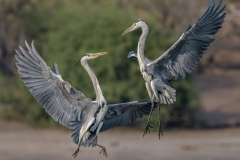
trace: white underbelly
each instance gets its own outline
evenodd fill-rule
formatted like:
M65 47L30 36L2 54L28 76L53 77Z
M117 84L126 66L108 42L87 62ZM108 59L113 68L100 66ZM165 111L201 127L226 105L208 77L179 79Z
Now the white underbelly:
M149 83L150 83L151 79L151 75L150 77L149 75L146 71L144 67L140 67L140 71L142 75L144 80Z

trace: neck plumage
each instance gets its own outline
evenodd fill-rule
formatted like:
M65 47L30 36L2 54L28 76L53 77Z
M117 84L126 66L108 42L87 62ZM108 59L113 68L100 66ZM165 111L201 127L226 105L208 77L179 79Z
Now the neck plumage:
M145 58L144 52L145 42L148 35L149 29L146 23L145 25L144 25L140 28L142 28L142 33L139 39L138 44L138 60L142 62L146 65L147 64Z
M99 84L97 79L94 73L89 66L87 62L87 60L81 60L81 63L83 67L87 72L88 73L90 78L91 78L94 88L96 95L96 100L101 107L103 103L103 101L106 105L106 101L102 93L102 91Z

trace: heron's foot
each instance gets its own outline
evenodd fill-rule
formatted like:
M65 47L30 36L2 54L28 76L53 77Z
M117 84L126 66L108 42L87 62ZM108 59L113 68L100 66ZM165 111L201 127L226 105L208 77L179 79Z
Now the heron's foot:
M163 132L161 128L161 124L160 122L158 135L159 138L159 140L162 135L163 137Z
M75 159L79 152L79 148L81 147L78 147L78 148L72 156L74 156L74 160Z
M99 154L103 153L103 155L107 157L107 152L105 148L106 147L103 147L100 152Z
M143 134L143 138L144 136L144 135L149 133L150 135L150 128L154 128L149 124L149 121L146 126L145 130Z
M97 144L97 147L98 145L101 149L102 150L98 153L101 154L102 152L103 155L107 157L107 153L106 148L102 146Z

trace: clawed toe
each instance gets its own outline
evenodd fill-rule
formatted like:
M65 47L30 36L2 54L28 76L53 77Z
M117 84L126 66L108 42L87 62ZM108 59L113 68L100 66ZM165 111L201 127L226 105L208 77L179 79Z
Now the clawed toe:
M101 152L100 150L99 154L103 153L103 155L107 157L107 153L106 148L100 145L96 144L97 146L101 148Z
M106 147L103 147L100 152L99 154L103 153L103 155L107 157L107 152L105 148Z
M145 130L143 134L143 138L145 134L149 133L150 135L150 128L154 128L148 123L147 124Z
M161 128L161 124L159 127L159 133L158 131L159 140L162 135L163 137L163 132Z
M79 147L72 156L74 156L74 160L78 154L79 150Z

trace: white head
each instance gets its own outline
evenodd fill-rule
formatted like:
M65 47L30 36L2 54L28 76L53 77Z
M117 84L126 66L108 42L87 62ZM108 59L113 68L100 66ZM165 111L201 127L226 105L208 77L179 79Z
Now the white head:
M85 53L80 60L76 65L81 61L86 61L91 60L96 58L107 54L107 52L102 52L98 53Z
M132 26L127 29L127 30L122 33L122 36L137 29L141 27L142 28L148 28L148 27L147 23L140 19L139 19L135 22L134 22Z

